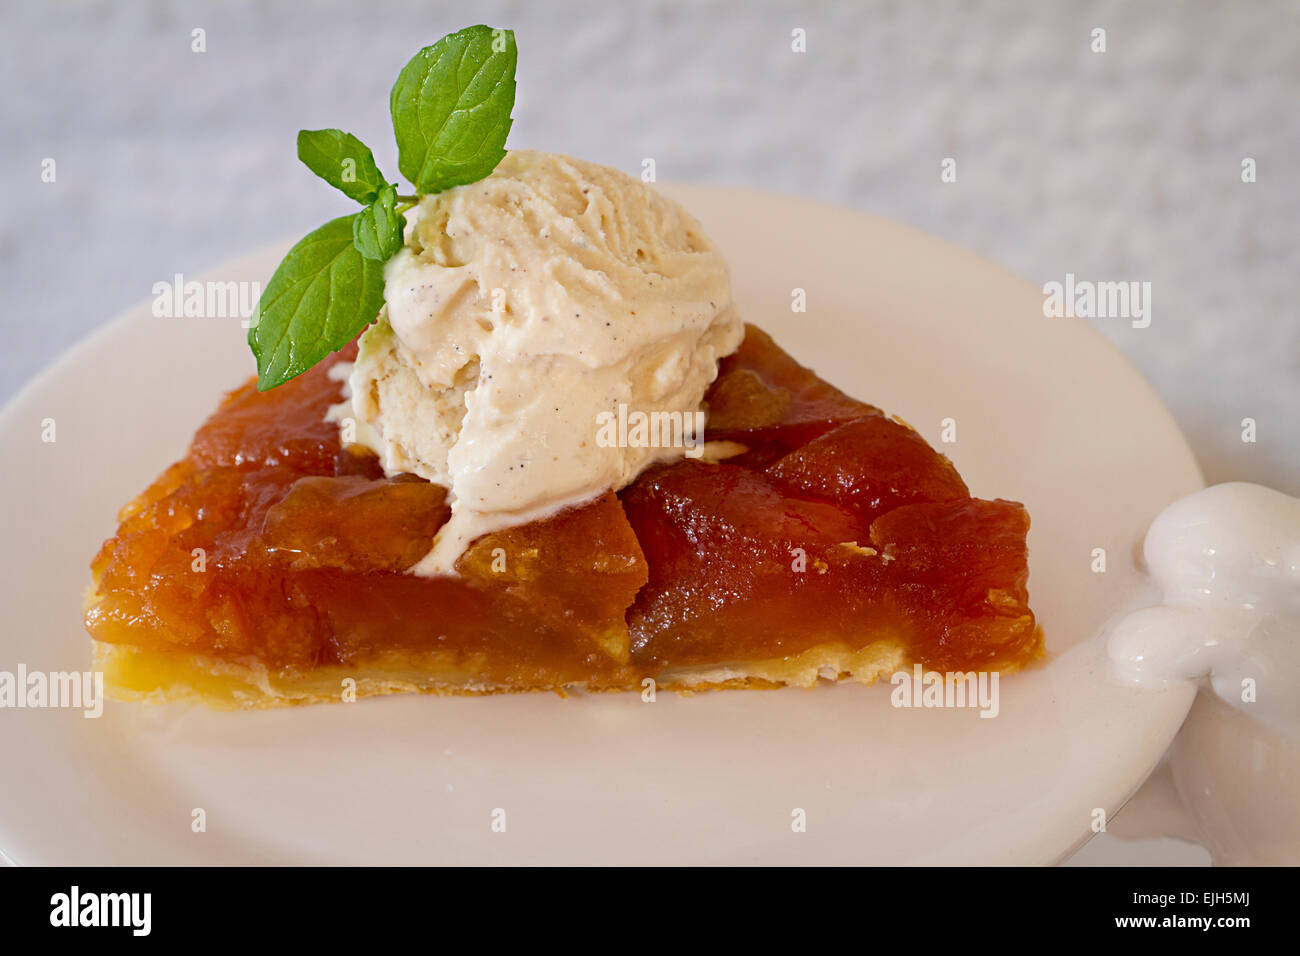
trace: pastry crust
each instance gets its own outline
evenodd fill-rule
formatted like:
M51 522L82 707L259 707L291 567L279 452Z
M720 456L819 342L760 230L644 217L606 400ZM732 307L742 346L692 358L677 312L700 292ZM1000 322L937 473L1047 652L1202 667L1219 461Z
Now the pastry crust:
M571 682L548 687L485 683L475 678L476 668L426 655L414 660L368 666L363 673L344 667L321 668L308 673L272 673L254 657L232 660L209 655L153 651L124 645L95 642L95 664L105 674L105 687L114 699L155 704L181 701L202 703L215 709L247 709L329 702L400 693L469 696L548 690L561 694L642 690L644 677L620 682ZM653 680L656 689L687 693L740 688L816 687L819 682L845 680L868 685L901 669L905 663L905 648L887 637L855 651L838 643L819 646L790 657L713 666L673 668Z
M105 674L105 686L112 699L150 704L181 702L201 703L218 710L262 709L411 693L445 696L479 696L552 690L561 696L584 693L642 691L646 678L610 683L571 682L552 686L527 686L486 683L476 679L473 667L455 666L426 657L418 662L368 668L363 675L344 667L323 668L306 674L273 674L258 659L229 660L200 654L160 653L134 647L95 642L95 666ZM712 666L673 668L654 678L654 688L683 694L732 689L814 688L823 683L846 681L869 686L908 667L906 648L896 640L881 637L856 651L842 644L821 645L790 657Z

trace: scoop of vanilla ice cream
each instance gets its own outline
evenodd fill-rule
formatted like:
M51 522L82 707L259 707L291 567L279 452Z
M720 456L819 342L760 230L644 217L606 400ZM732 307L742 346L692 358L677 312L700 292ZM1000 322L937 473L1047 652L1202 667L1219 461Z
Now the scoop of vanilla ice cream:
M603 413L696 412L720 360L738 347L744 330L733 303L727 263L689 214L639 181L608 167L543 152L513 150L486 179L424 198L408 215L406 246L386 266L386 315L366 332L348 381L359 440L376 450L387 473L415 473L451 489L452 517L417 573L446 573L469 541L482 533L530 520L627 484L649 464L683 455L682 447L623 447L598 439Z

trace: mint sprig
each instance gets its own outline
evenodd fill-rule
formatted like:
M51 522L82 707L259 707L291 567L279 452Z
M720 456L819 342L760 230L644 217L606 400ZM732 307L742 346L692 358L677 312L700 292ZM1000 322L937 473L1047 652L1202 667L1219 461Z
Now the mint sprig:
M281 262L258 301L247 338L258 363L258 390L269 390L295 377L347 344L376 319L384 303L383 264L402 248L406 211L422 197L487 177L506 155L504 144L512 123L517 55L513 32L480 25L456 32L419 51L401 71L389 97L401 171L415 186L415 195L403 195L383 176L369 147L356 137L339 129L299 130L297 145L298 156L314 173L366 208L325 224L297 243Z
M348 342L375 319L384 301L383 263L364 256L354 243L354 223L359 213L332 220L300 240L280 264L259 300L256 319L248 337L258 360L258 389L268 390L304 372Z
M317 175L349 197L361 203L370 203L376 199L381 189L387 184L374 159L371 149L353 135L337 129L300 130L297 139L297 153L301 161Z
M377 198L360 213L355 216L353 236L356 248L365 257L382 263L394 255L402 248L405 218L397 208L397 192L393 185L383 185Z
M513 32L476 25L448 36L421 50L402 70L390 93L390 107L399 150L399 170L423 193L433 193L479 180L489 174L505 155L504 145L512 123L511 112L515 97L517 52Z

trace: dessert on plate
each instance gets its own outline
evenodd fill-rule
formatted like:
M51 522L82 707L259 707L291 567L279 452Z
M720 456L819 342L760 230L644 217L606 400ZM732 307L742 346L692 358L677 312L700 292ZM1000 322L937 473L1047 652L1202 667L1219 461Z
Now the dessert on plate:
M313 170L363 204L362 212L327 224L295 246L265 290L250 337L260 375L228 395L195 436L188 453L122 510L118 531L95 556L86 619L109 689L123 699L197 699L216 707L260 707L407 691L465 694L510 691L762 687L845 679L868 683L916 662L931 670L1015 670L1041 655L1042 641L1026 599L1028 514L1020 503L973 498L955 468L912 428L821 380L738 314L722 254L686 212L642 182L606 167L554 154L503 148L514 91L514 39L508 32L475 26L421 51L399 75L391 102L402 170L417 189L400 196L356 138L336 130L301 133L298 153Z

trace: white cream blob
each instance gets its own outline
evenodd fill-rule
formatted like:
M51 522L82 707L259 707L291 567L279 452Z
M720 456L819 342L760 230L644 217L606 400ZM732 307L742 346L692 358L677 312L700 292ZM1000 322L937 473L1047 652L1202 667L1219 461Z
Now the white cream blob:
M1153 522L1144 541L1144 560L1152 578L1162 591L1164 604L1131 613L1116 624L1109 638L1108 650L1112 674L1120 680L1149 687L1206 677L1221 700L1287 734L1300 736L1300 499L1251 483L1226 483L1204 489L1167 507Z

